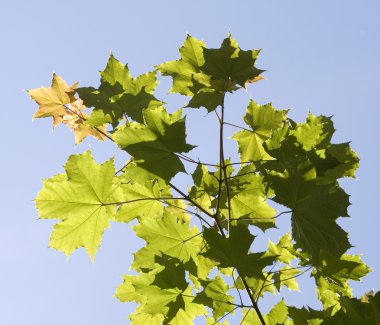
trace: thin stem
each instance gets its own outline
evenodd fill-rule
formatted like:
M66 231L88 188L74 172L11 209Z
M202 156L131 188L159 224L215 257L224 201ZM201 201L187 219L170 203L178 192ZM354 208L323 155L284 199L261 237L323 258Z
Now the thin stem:
M276 266L277 262L276 262L269 271L268 271L266 276L257 294L256 299L257 304L258 302L258 301L260 297L265 284L268 280L269 277L272 273L273 268Z
M292 279L296 278L302 275L311 269L314 266L311 266L309 267L300 273L294 276L287 278L277 281L271 283L263 286L263 288L264 288L271 285L279 283Z
M271 161L276 161L276 159L260 159L262 160L252 161L244 161L231 163L225 164L225 166L229 166L243 164L248 164L264 162Z
M304 265L306 266L301 266L303 265L295 267L284 269L281 270L281 269L274 271L270 272L273 274L278 273L285 272L297 269L298 270L300 270L306 268L310 268L310 266Z
M248 315L248 314L252 308L251 306L247 311L243 318L242 319L240 323L240 325L243 324L243 323L245 319Z
M197 161L192 158L181 153L174 153L173 151L173 155L174 154L181 159L182 159L188 162L199 165L200 164L207 166L215 167L219 166L217 164L207 163L199 161L199 160Z
M124 166L117 171L115 172L115 176L116 175L124 170L127 166L133 162L134 158L131 158Z
M224 122L225 125L227 125L242 129L243 130L249 131L250 132L254 132L254 131L238 125L233 124L228 122Z
M238 308L248 308L252 306L248 306L243 304L236 304L228 301L224 301L219 299L213 298L213 300L218 302L226 304L237 307ZM182 294L182 296L189 297L189 298L193 298L195 296L184 294Z
M239 308L241 307L237 306L236 307L221 317L216 320L212 325L214 325L221 321L222 319L226 317L230 314L234 312L234 311Z
M242 297L240 293L240 291L237 287L236 279L234 274L235 268L232 271L231 276L232 276L235 287L237 290L239 297L241 305L243 304Z
M219 179L218 199L217 210L214 216L214 218L217 223L220 232L223 237L226 238L226 236L220 224L218 216L219 207L220 203L219 202L221 198L220 196L221 194L222 183L226 181L226 189L227 193L229 216L228 214L229 219L228 226L228 230L229 232L230 219L230 215L229 188L227 179L226 168L229 164L225 164L224 158L223 137L223 131L224 109L224 95L221 107L221 117L216 113L218 117L220 123L219 138L220 142L219 147L220 145L220 151L219 158L220 160L219 165L220 171L219 175L220 181ZM244 277L241 277L242 282L247 293L249 297L253 307L262 325L266 325L266 323L257 304L247 283ZM222 172L224 175L224 181L223 179Z
M220 128L220 167L222 171L223 169L223 175L226 188L227 200L228 214L227 231L228 235L230 233L231 217L231 209L229 185L228 183L226 167L225 163L224 150L224 139L223 135L224 119L224 95L223 98L221 106ZM220 177L222 179L221 174Z
M270 218L251 217L250 218L246 217L240 218L233 218L229 220L233 221L241 221L258 220L271 220L276 219L282 215L285 214L291 213L294 211L290 210L288 211L286 211L282 212L275 216Z
M162 197L160 198L140 198L132 200L119 202L105 203L100 204L103 206L115 205L119 205L131 203L141 201L154 200L152 201L170 200L178 200L183 198L167 197Z

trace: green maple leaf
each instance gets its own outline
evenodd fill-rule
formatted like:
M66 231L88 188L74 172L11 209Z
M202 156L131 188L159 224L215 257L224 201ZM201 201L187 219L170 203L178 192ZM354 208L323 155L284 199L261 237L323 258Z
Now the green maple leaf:
M263 276L263 268L271 264L275 258L271 257L265 257L263 253L249 253L249 249L255 237L251 235L247 227L240 225L231 227L229 238L220 235L216 230L211 228L204 230L203 236L208 246L207 250L202 254L205 256L219 263L219 266L223 268L235 267L239 273L240 276L252 276L262 278Z
M154 281L140 291L146 298L145 304L142 306L141 311L148 314L163 314L165 318L163 324L192 324L193 319L198 315L202 315L206 314L206 310L204 306L196 302L192 293L192 289L186 281L184 265L177 259L163 255L160 257L156 257L156 263L160 264L160 269L155 275Z
M318 159L315 159L316 166L318 175L318 182L323 184L324 183L331 183L342 177L355 177L355 172L359 165L359 159L355 152L351 149L349 143L342 143L338 144L332 144L325 149L318 152Z
M320 137L323 131L323 125L320 123L316 124L312 123L305 122L307 123L297 123L295 130L294 130L289 134L295 136L297 140L302 146L304 150L310 150L316 146L320 141Z
M359 300L360 299L345 297L341 297L340 301L342 308L341 312L343 320L342 324L346 324L350 325L357 324L363 325L368 324L380 324L380 292L378 292L374 295L368 297L368 302L364 302ZM342 313L344 310L344 314Z
M293 207L292 220L292 226L293 236L297 244L306 251L312 254L313 257L317 259L321 250L328 252L336 256L340 256L350 248L351 246L348 240L348 234L334 221L340 216L347 216L347 209L349 205L348 196L338 185L332 186L312 186L311 189L300 195L296 203Z
M186 143L185 119L181 117L181 110L169 115L163 107L152 109L145 109L144 114L145 124L130 123L130 125L121 127L114 133L112 137L117 144L135 158L135 166L146 171L167 182L179 172L186 172L180 158L175 154L189 151L194 147Z
M249 83L260 80L259 76L263 71L254 67L259 52L258 50L242 51L236 41L229 35L222 43L220 49L207 49L204 42L188 35L183 45L179 50L181 58L178 60L166 62L156 67L164 75L173 77L173 85L170 91L193 97L187 105L194 108L204 107L210 112L214 110L223 103L225 92L230 91L231 92L239 88L238 85L244 87Z
M292 260L296 258L297 257L290 252L293 250L292 236L288 233L287 233L278 240L280 241L276 244L271 241L269 241L268 248L266 253L268 256L272 256L284 263L289 264Z
M322 311L319 311L311 309L310 307L306 308L298 308L290 306L288 308L289 317L293 320L285 324L294 325L302 325L306 324L311 325L329 324L333 325L331 323L325 322L327 319L328 315L324 315L326 314ZM343 324L337 323L338 324L342 325Z
M97 164L93 159L89 151L82 154L70 156L65 166L66 174L62 174L44 182L44 186L35 199L40 218L45 219L58 219L62 220L55 225L50 240L50 247L63 251L66 255L70 255L77 248L84 247L92 259L100 245L103 232L114 218L116 211L117 203L123 200L122 192L114 175L115 171L113 159L107 161L103 164Z
M178 93L191 96L195 94L190 90L194 85L194 75L201 73L200 67L204 64L203 49L205 46L204 42L199 40L194 37L187 35L186 39L182 47L179 48L181 58L179 60L171 61L160 64L157 68L163 76L171 76L173 79L173 85L170 91L172 93Z
M138 321L145 320L152 324L190 324L197 315L202 315L206 314L206 310L204 306L195 302L192 293L192 289L186 281L184 265L177 259L165 255L160 256L156 256L156 269L148 273L141 273L137 276L124 275L124 281L122 285L118 287L116 294L117 298L122 301L135 301L140 304L135 313L130 316L133 324L138 324Z
M341 308L340 301L340 297L343 296L352 297L352 290L348 284L348 280L353 280L358 281L372 270L364 263L361 260L360 255L350 255L344 254L338 259L334 256L328 253L324 252L321 257L320 265L312 272L316 282L318 297L321 301L325 310L326 309L332 306L334 313Z
M150 72L135 78L131 77L128 66L123 64L114 57L112 52L105 68L101 73L101 84L98 89L91 87L86 87L78 88L77 91L80 97L84 102L87 107L95 107L86 123L90 125L97 126L107 123L111 123L116 126L125 113L134 120L139 122L143 121L142 109L162 106L162 102L158 100L152 95L157 85L156 72Z
M198 164L195 170L192 175L194 183L194 185L191 189L189 193L190 198L200 206L208 212L212 213L211 207L213 198L217 193L219 184L217 178L213 174L208 171L207 167L201 164Z
M188 223L183 223L177 219L175 215L165 213L162 218L158 220L150 218L143 218L140 223L134 227L136 234L147 242L147 245L136 253L133 265L134 269L145 268L151 268L154 266L155 256L158 255L164 254L178 259L184 263L188 262L191 258L195 258L199 252L202 242L199 231L196 227L190 228Z
M231 82L245 88L247 83L253 82L264 71L258 69L254 66L260 50L251 50L245 51L241 49L235 39L228 35L228 37L224 39L219 49L204 49L204 58L205 62L202 68L204 72L212 77L212 80L216 80L223 84L227 84Z
M326 252L324 252L321 257L321 262L317 269L319 274L325 277L332 279L337 283L346 281L347 280L351 280L360 281L361 278L368 274L371 270L361 259L360 255L352 255L344 254L338 259L334 256Z
M168 186L161 187L157 181L148 181L143 184L136 183L134 184L129 183L120 185L125 195L125 201L129 202L121 205L116 215L116 220L122 222L129 222L137 217L144 217L157 218L162 217L164 210L164 206L160 199L171 197L170 190Z
M296 279L296 276L302 272L300 270L296 268L292 268L291 266L285 265L277 272L273 275L274 284L279 292L281 291L281 286L285 286L290 290L300 291L299 290L299 288L298 283Z
M349 205L349 196L335 183L323 184L319 185L316 167L308 157L307 152L295 143L293 136L285 137L282 141L271 144L270 154L278 160L264 164L268 182L275 193L273 200L292 209L292 233L297 245L307 252L312 254L314 260L317 260L321 250L328 251L339 257L351 246L348 240L348 234L335 222L338 217L347 216L347 209Z
M274 208L270 207L266 201L267 197L266 192L266 185L263 181L263 177L253 173L244 175L244 170L243 175L238 178L239 182L237 186L239 186L241 190L236 190L236 195L234 192L231 198L231 218L236 219L236 222L245 222L256 226L264 230L275 226L275 221L274 217L276 212Z
M266 140L271 137L273 131L281 127L286 117L286 111L282 110L275 110L271 104L262 105L262 106L251 100L246 110L244 118L245 123L253 130L243 130L236 133L233 138L237 141L240 155L241 161L256 161L273 159L269 153L266 150L263 145Z
M155 277L153 273L142 273L138 275L123 275L123 283L117 287L116 292L114 296L122 302L128 302L135 301L139 303L145 303L146 299L140 292L144 288L148 286L153 282Z
M207 313L206 309L203 305L196 302L192 293L192 289L186 281L184 265L177 259L164 255L161 257L157 257L156 262L165 267L161 271L156 274L154 280L149 287L144 288L142 291L147 297L146 303L142 309L145 313L154 314L162 312L165 316L164 324L192 324L195 317L199 315L203 315Z
M225 313L230 312L234 309L233 302L233 297L228 294L229 287L221 277L217 275L215 279L207 280L201 280L200 282L203 288L202 292L198 293L194 300L196 302L212 308L213 312L213 317L217 319L223 316Z

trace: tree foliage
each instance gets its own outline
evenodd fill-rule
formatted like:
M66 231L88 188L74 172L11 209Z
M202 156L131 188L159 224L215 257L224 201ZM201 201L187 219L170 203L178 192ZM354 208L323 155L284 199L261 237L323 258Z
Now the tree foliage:
M69 255L83 246L93 260L100 245L103 233L112 221L127 223L137 219L134 231L147 244L135 253L130 274L124 275L123 282L116 290L116 297L123 302L136 302L138 306L130 318L132 324L193 324L195 317L204 317L207 324L227 324L230 315L241 309L241 324L380 324L380 293L369 292L360 298L354 297L349 281L358 281L371 270L358 256L347 253L351 246L347 233L337 222L340 217L348 217L349 196L339 184L340 178L355 177L359 159L348 143L335 143L331 141L335 130L331 117L309 114L304 122L297 122L288 117L288 111L276 109L271 103L261 105L250 99L243 117L244 125L236 125L225 121L225 97L261 79L262 70L255 68L259 50L242 50L230 34L217 49L208 49L204 42L188 35L180 51L180 58L157 65L155 70L134 78L130 74L129 68L111 55L104 70L100 72L100 85L96 87L69 86L62 78L54 73L51 87L29 90L29 94L39 106L34 118L52 117L54 126L65 124L74 131L76 144L89 135L101 140L109 140L131 156L117 172L112 159L100 164L94 160L90 151L69 157L62 173L46 180L35 201L41 219L57 219L50 240L50 246ZM157 73L173 78L170 92L190 97L186 108L206 108L208 113L215 112L220 126L214 140L219 146L219 161L212 163L199 162L188 155L194 147L186 142L186 119L182 108L172 113L167 111L163 102L154 96L157 83ZM285 298L274 300L272 309L265 315L260 309L260 299L271 294L281 294L281 289L300 290L297 277L308 273L314 280L321 310L287 305ZM257 236L263 236L266 230L275 227L277 218L291 218L291 229L278 240L269 241L266 252L251 248ZM224 129L227 124L238 129L232 138L237 142L239 161L231 162L224 149ZM184 172L191 174L193 182L185 191L173 183L173 177Z

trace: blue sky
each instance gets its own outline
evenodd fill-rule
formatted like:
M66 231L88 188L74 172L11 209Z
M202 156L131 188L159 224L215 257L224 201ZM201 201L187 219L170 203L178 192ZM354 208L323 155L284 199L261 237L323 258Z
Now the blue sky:
M250 97L261 103L272 102L276 108L292 109L290 116L300 122L310 109L314 114L334 115L336 129L335 142L351 141L361 160L357 180L344 180L342 184L351 196L350 219L340 222L350 234L350 241L355 247L350 252L363 254L363 259L376 270L354 287L357 296L379 286L380 280L378 196L379 178L378 167L380 147L377 132L379 128L380 22L378 18L380 1L256 1L156 1L26 1L15 0L0 2L1 67L0 90L2 97L2 125L0 171L1 175L0 256L0 324L74 324L128 324L127 316L132 310L132 306L120 303L112 297L123 273L127 272L132 258L131 254L140 244L127 224L112 224L112 231L107 230L94 265L81 249L68 259L61 253L47 248L52 222L39 221L33 200L42 185L41 180L60 172L69 154L82 152L91 148L100 163L117 151L111 144L87 140L75 148L72 134L64 128L57 128L53 134L50 120L30 121L36 106L23 90L50 85L52 72L60 73L69 84L79 80L82 86L98 84L98 71L104 68L110 49L122 62L127 62L134 76L147 71L157 64L177 58L177 47L181 45L187 33L204 40L209 47L218 47L229 31L244 49L263 48L257 67L267 70L265 80L227 102L232 108L226 116L238 122ZM189 143L198 144L207 140L195 153L206 160L215 160L217 155L214 143L199 127L209 125L205 110L187 112L189 121L196 122L198 129L189 138ZM165 77L158 88L158 95L170 102L169 109L180 108L187 100L175 95L166 96L170 81ZM315 302L313 290L305 285L305 290L291 298L294 303ZM185 178L179 178L178 183L185 189ZM231 140L227 148L236 149Z

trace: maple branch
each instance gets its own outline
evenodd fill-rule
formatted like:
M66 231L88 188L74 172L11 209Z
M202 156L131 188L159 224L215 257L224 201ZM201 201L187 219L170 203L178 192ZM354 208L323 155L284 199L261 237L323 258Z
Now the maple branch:
M224 123L224 111L225 109L224 104L225 94L224 94L221 106L220 127L220 167L223 171L224 182L225 182L227 199L228 215L227 232L229 235L230 231L231 219L231 206L230 199L231 201L229 187L225 162L224 151L224 139L223 135ZM222 178L221 176L220 174L220 178Z
M258 220L269 220L276 219L282 215L285 214L292 213L293 211L294 210L289 210L280 213L273 217L267 218L253 217L233 218L229 220L234 221L241 221Z
M219 209L222 184L224 181L226 184L226 189L228 205L228 234L229 232L231 215L230 199L228 182L227 178L226 167L232 164L225 164L224 157L223 135L224 109L224 103L225 93L224 93L221 106L221 117L216 113L220 123L219 138L220 143L219 144L220 152L219 156L220 162L219 185L218 194L217 209L214 217L222 236L226 238L223 228L219 225L218 213ZM251 302L254 309L262 325L266 325L266 323L256 301L253 296L250 288L249 287L247 282L244 277L241 277L242 282ZM224 174L222 177L222 173Z

